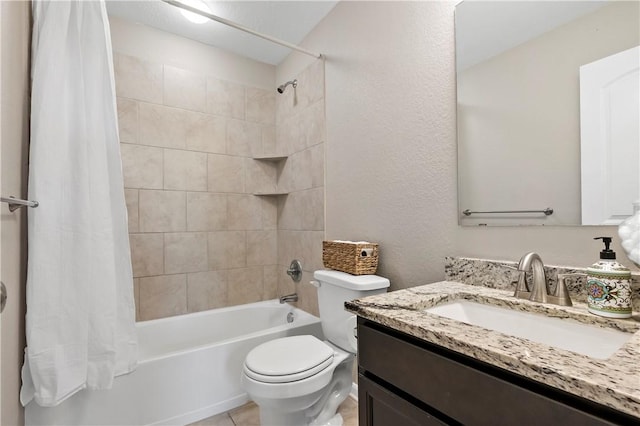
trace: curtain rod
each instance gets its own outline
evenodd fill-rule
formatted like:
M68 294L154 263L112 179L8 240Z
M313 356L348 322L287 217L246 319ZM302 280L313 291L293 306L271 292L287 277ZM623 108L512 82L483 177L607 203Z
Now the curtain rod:
M258 32L229 20L220 17L188 5L176 0L160 0L173 6L183 9L223 24L251 34L261 38L288 48L320 59L322 55L305 49L294 44Z

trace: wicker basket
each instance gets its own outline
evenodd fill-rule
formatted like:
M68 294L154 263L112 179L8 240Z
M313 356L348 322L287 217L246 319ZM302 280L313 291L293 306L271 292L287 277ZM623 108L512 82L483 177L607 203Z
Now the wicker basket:
M355 275L360 275L375 274L378 263L378 244L362 242L349 242L323 241L323 263L325 267Z

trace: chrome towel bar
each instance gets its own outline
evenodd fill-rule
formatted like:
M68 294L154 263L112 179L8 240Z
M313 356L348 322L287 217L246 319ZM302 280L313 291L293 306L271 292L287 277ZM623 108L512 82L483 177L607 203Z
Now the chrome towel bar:
M547 216L553 214L554 210L548 207L542 210L522 210L500 211L472 211L469 209L464 210L462 213L467 216L474 214L497 214L520 213L543 213Z
M38 201L32 201L20 199L16 198L12 196L7 197L9 198L4 197L0 197L0 202L8 203L9 210L12 212L22 207L30 207L35 208L39 205Z

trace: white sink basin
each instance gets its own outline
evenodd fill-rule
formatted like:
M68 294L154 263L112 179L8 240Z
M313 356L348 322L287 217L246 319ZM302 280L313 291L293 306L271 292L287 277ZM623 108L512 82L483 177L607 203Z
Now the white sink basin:
M495 331L581 354L598 359L607 359L631 338L633 334L611 329L606 329L595 326L583 324L573 320L548 317L544 315L524 312L465 300L460 300L425 309L426 312Z

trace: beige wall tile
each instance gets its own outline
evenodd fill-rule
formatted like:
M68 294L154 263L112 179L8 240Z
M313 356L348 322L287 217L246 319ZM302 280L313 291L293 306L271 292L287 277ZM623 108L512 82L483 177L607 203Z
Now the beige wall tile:
M277 229L278 225L278 200L286 197L270 197L266 196L262 198L262 228L265 230L273 230Z
M310 106L301 110L294 115L289 115L279 118L278 124L276 128L276 143L278 152L289 154L295 153L323 142L326 140L326 125L324 105L324 101L322 100Z
M262 266L257 266L248 268L232 269L228 271L228 301L231 306L248 303L251 303L263 300L263 270Z
M263 124L271 125L275 124L275 91L248 87L246 90L246 120Z
M276 136L276 130L275 126L262 126L262 153L265 155L278 155L279 153L277 149Z
M246 231L229 231L226 236L227 237L226 246L227 266L230 268L246 267L247 252L246 241Z
M226 150L227 154L249 157L256 155L262 154L262 125L240 120L232 120L227 121L227 139Z
M280 297L278 293L278 265L269 265L263 267L263 300L267 300L274 299Z
M134 293L135 311L136 321L140 321L140 292L139 279L134 277L133 282Z
M131 99L119 97L117 100L118 124L120 142L131 143L138 143L138 106L136 101Z
M322 260L322 242L324 238L324 231L303 231L301 235L302 240L301 247L302 258L304 259L303 268L305 271L312 272L321 269L325 269Z
M175 191L162 191L140 190L139 195L139 226L141 232L178 232L186 230L186 193Z
M160 275L164 273L163 260L163 234L155 233L149 233L147 234L130 234L130 241L132 262L133 276L138 277Z
M324 231L278 231L278 264L288 266L292 259L298 259L302 265L302 269L308 272L312 272L320 269L324 269L322 262L322 242L324 235Z
M301 262L304 271L311 272L324 268L322 261L322 242L324 238L324 231L286 231L280 230L278 233L278 264L288 266L292 259L297 259Z
M173 107L205 112L206 100L206 81L205 76L201 74L170 66L164 64L164 104Z
M297 289L296 283L285 273L289 266L289 262L286 265L280 264L277 271L278 279L278 286L277 291L278 297L289 294L296 293Z
M220 269L243 267L246 266L246 231L218 231L216 232L209 232L208 237L209 269L213 270Z
M227 196L222 194L201 193L196 192L192 193L187 193L187 231L208 231L223 230L227 229Z
M301 138L304 142L304 147L308 148L326 140L326 133L324 101L320 101L307 108L299 117L302 128Z
M210 270L224 269L228 268L228 255L226 250L227 240L227 231L208 232L208 245L209 267ZM246 236L245 238L245 246L246 244Z
M208 190L211 192L232 192L241 193L245 192L245 159L241 157L236 157L224 155L208 154Z
M196 150L219 153L225 153L226 137L226 120L223 118L188 110L145 103L140 103L138 108L139 112L139 144L170 148Z
M324 186L324 182L325 166L324 162L325 156L325 144L321 143L310 148L311 156L311 163L310 172L312 179L312 187L317 187Z
M187 309L186 275L182 274L178 275L166 275L155 277L140 278L140 319L144 321L154 319L178 315L186 313Z
M325 88L324 81L324 63L322 60L318 60L305 69L298 77L299 82L297 96L298 94L298 103L296 104L296 108L303 109L311 105L324 98L324 92Z
M125 189L125 199L127 211L128 221L128 229L129 233L134 233L139 231L139 211L138 194L138 190L130 189Z
M311 151L306 149L289 156L282 166L282 170L278 182L278 188L288 191L288 192L306 190L312 187L312 177L311 168L312 160Z
M210 309L218 308L227 306L227 271L208 271L206 272L191 273L187 275L187 306L189 312L195 312Z
M299 308L316 316L319 316L319 312L317 290L310 282L313 278L313 274L310 272L304 272L301 282L296 285L296 291L299 297L299 301L295 304Z
M300 209L299 213L301 217L301 229L306 230L320 231L324 229L324 187L320 187L299 192L300 202Z
M295 115L306 109L324 98L325 85L324 84L324 64L316 62L306 69L301 72L296 78L298 79L298 85L295 91L294 97L294 91L287 89L284 94L276 97L276 112L277 122L280 123L283 118Z
M298 89L293 89L290 85L284 93L276 97L276 123L279 127L285 118L291 117L296 112L295 109L297 102L297 93Z
M128 173L126 197L131 232L140 231L131 235L132 259L136 276L135 287L137 319L148 319L273 298L296 291L301 295L300 308L317 313L317 296L314 286L295 286L284 272L293 258L301 259L305 273L303 281L310 279L311 271L322 268L321 243L324 236L324 142L326 138L323 95L324 65L316 63L300 74L295 104L292 90L277 98L272 91L250 88L169 66L148 63L126 56L118 65L123 81L119 88L130 93L117 100L123 146L123 170ZM247 158L258 154L291 154L290 159L275 166ZM286 183L293 192L287 197L257 197L245 193L272 191ZM131 87L133 80L152 75L145 87ZM147 145L134 147L126 142ZM177 191L153 191L162 188Z
M278 166L279 167L277 175L277 186L278 190L285 192L290 192L294 191L294 180L293 171L295 158L295 154L293 155L289 155L286 161L282 161Z
M290 193L287 197L282 199L279 205L278 220L278 228L286 230L324 230L324 187L319 187Z
M272 162L263 161L247 158L245 161L245 177L246 192L251 193L262 193L275 192L277 185L277 165Z
M264 265L272 265L277 263L277 252L278 248L277 241L277 231L274 230L270 231L247 231L247 266Z
M303 268L306 270L306 262L303 262L301 231L283 230L278 230L278 264L287 266L286 270L293 259L297 259L301 260Z
M227 118L203 114L197 114L192 117L192 122L186 136L186 143L187 149L198 151L224 154L226 151L226 132Z
M294 176L295 186L297 190L301 190L308 189L312 188L312 183L313 179L311 171L312 165L312 155L310 149L306 149L296 154L297 160L294 164L295 175Z
M302 136L303 132L302 125L298 116L288 116L280 121L276 127L276 140L277 152L290 155L305 148L305 141Z
M121 151L121 156L124 184L126 188L157 189L162 189L163 181L163 150L159 148L127 144L124 143L120 145Z
M207 154L203 153L188 151L164 149L164 189L173 190L182 190L203 191L207 191Z
M287 196L280 199L278 214L278 229L285 230L301 230L302 217L301 212L304 207L302 204L301 192L294 192L287 195Z
M252 195L246 195L228 194L228 226L230 230L258 230L262 229L262 202L261 197Z
M242 85L222 80L212 77L207 77L207 112L213 114L230 118L245 119L245 89Z
M163 98L162 91L162 65L142 60L134 57L116 53L114 56L114 70L116 85L116 96L130 98L155 103L162 103Z
M185 149L189 123L189 114L195 114L185 110L147 103L140 103L138 107L139 115L139 143L143 145L147 145L172 148Z
M169 274L187 272L199 272L208 270L207 233L166 233L164 240L164 262L165 273Z

